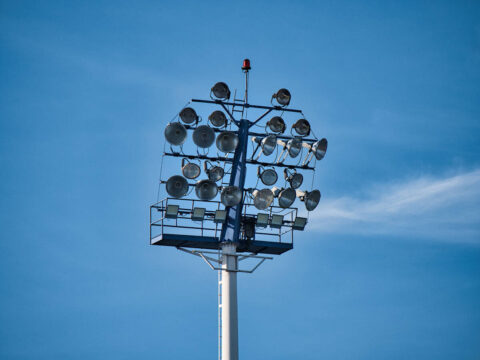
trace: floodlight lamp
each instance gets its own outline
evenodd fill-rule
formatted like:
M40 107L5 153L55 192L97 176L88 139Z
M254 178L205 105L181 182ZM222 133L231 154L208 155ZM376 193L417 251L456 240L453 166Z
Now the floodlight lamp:
M274 97L278 103L279 104L282 106L286 106L289 105L291 99L291 95L289 91L287 89L283 88L279 90L272 96L272 100Z
M168 218L177 218L178 215L179 205L168 205L166 206L165 217Z
M294 139L290 139L287 143L286 146L288 153L291 158L294 158L298 156L302 148L302 143L301 139L297 138L292 138Z
M212 200L217 195L218 191L218 186L213 181L209 180L200 180L202 181L198 181L195 187L195 192L197 196L200 200Z
M203 148L208 148L212 145L215 140L215 135L214 131L210 126L206 125L199 125L194 131L192 136L194 142L198 147Z
M285 209L285 208L289 208L294 202L296 198L296 191L291 188L285 188L287 189L282 189L278 194L278 200L279 206Z
M205 216L206 209L204 208L202 208L194 207L192 213L191 219L194 221L203 221Z
M169 195L175 198L180 198L186 195L188 191L189 186L187 181L183 176L177 175L173 175L175 176L170 177L167 182L166 185L166 190Z
M212 126L217 127L223 127L227 125L227 119L225 115L222 111L218 110L217 110L213 112L212 112L208 118L208 119L212 125Z
M278 176L276 172L273 167L266 170L263 166L259 166L257 170L257 176L258 176L264 185L270 186L275 184L278 178Z
M292 227L294 230L298 230L303 231L305 227L307 222L307 218L297 216L295 219L293 224Z
M321 196L321 194L319 190L314 190L311 192L307 192L305 196L305 204L306 208L308 211L312 211L316 208L319 203Z
M229 131L224 131L226 132L221 132L217 137L216 141L216 145L219 150L225 153L233 152L236 148L238 144L239 140L237 135L233 132Z
M165 127L164 135L167 141L168 142L173 145L178 146L182 145L186 140L187 136L187 132L186 129L181 123L177 122L173 122L168 124L166 128Z
M276 186L274 186L271 190L275 198L277 198L280 192L280 191L284 190L283 189Z
M280 134L284 133L286 129L286 126L284 121L280 116L276 116L274 117L268 121L266 125L268 126L271 131L275 133Z
M219 99L226 100L228 100L230 97L230 91L226 83L222 82L218 82L213 86L211 90L215 97Z
M268 208L272 203L274 199L274 197L273 192L269 189L264 189L260 190L254 190L252 193L254 200L254 205L257 209L262 210L264 210Z
M187 160L188 159L184 158L182 160L182 170L183 176L189 179L194 179L198 177L200 175L201 171L200 166Z
M323 159L326 153L328 145L328 143L327 139L323 138L321 140L314 143L311 148L317 160L319 160Z
M311 128L309 122L305 119L298 119L292 127L292 129L294 129L298 135L303 136L308 136L310 133Z
M221 193L221 201L226 207L230 207L235 206L239 204L242 198L242 192L240 188L236 186L228 186L224 187Z
M194 109L190 107L185 107L187 108L182 109L179 115L181 120L186 124L198 123L199 118L197 114Z
M222 179L224 175L224 169L221 167L217 165L212 165L208 160L204 162L204 168L205 172L210 180L216 182Z
M224 223L226 219L227 215L227 214L226 210L216 210L215 213L214 218L214 222L217 223Z
M277 143L277 139L275 135L269 135L267 136L261 140L261 146L263 154L267 156L272 154L274 151L276 147Z
M288 170L289 169L284 169L284 174L285 180L289 183L291 188L296 189L300 187L302 185L303 181L303 175L299 173L295 170L293 172Z
M263 213L258 213L257 216L256 225L259 227L265 227L268 225L269 219L269 214Z
M301 201L305 202L305 206L307 210L308 211L312 211L316 208L319 203L321 198L321 194L319 190L314 190L310 192L306 191L301 191L297 190L297 197L299 197Z
M283 220L284 216L282 215L275 214L271 216L273 217L272 218L270 223L270 227L275 228L281 228L283 224Z

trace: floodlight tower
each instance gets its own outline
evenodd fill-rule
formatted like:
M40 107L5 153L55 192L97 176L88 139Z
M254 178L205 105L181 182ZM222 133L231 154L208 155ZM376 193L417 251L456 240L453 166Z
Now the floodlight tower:
M249 59L244 59L242 69L245 74L245 93L243 99L236 99L236 91L231 102L231 89L223 82L218 82L211 88L211 100L191 99L192 103L214 105L223 109L213 111L208 118L209 124L199 125L201 118L192 107L185 107L178 114L179 120L170 122L165 129L165 136L171 150L164 152L164 157L182 158L181 163L182 175L173 175L166 181L160 180L161 184L165 184L168 197L150 207L150 243L154 245L173 246L180 250L201 257L212 269L220 271L219 294L219 360L238 360L238 323L237 272L253 273L265 260L273 258L262 254L279 255L293 248L293 230L304 230L308 218L298 216L298 208L291 207L297 198L304 202L307 211L315 210L321 196L318 190L299 190L303 183L302 171L314 172L315 167L309 165L311 161L321 160L325 155L328 143L326 139L309 138L311 131L310 124L304 117L302 111L288 108L291 98L290 92L286 89L281 89L272 95L272 106L253 105L248 103L248 78L251 67ZM253 187L246 187L247 166L257 166L257 184ZM303 115L291 126L291 135L284 135L287 125L282 117L284 113ZM265 133L255 133L251 129L273 111L279 113L265 124ZM256 189L259 180L266 186L276 185L278 178L276 169L284 169L284 186ZM183 148L190 129L197 154L190 154ZM263 114L253 121L244 118L245 109L263 110ZM254 259L258 263L249 270L239 268L239 262L246 259ZM222 155L209 156L208 149L214 142ZM201 161L207 178L192 184L188 182L201 176ZM198 200L187 198L190 186L194 188ZM247 151L251 142L255 146L250 158ZM293 160L305 151L306 155L303 161ZM261 156L272 156L274 160L260 161ZM226 174L230 175L228 183L222 180ZM237 120L234 114L241 114L241 118ZM205 226L212 221L215 227ZM220 201L214 200L220 193ZM288 235L292 241L284 241ZM279 206L273 205L276 198ZM252 214L252 208L258 209ZM217 254L216 260L211 254ZM226 165L232 166L227 171ZM158 213L160 218L154 219Z

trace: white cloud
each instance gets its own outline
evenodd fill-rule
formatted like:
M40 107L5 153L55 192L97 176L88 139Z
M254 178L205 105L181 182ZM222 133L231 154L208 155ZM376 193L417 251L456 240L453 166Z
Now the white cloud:
M318 208L311 214L309 222L310 229L321 232L334 233L363 234L379 234L395 236L403 236L407 235L412 238L428 238L456 242L464 242L480 244L480 170L475 170L441 178L421 177L401 183L391 183L387 185L375 185L370 188L366 196L356 198L350 197L344 197L333 199L323 198Z

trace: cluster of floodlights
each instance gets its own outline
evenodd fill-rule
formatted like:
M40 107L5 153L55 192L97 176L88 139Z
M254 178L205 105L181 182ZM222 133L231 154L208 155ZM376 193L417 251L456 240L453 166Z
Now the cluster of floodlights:
M284 176L289 187L284 188L273 186L278 181L278 175L273 165L282 163L289 157L293 159L299 155L302 149L307 149L307 154L301 166L307 166L314 157L319 161L325 156L328 144L326 138L316 141L303 141L304 137L309 136L311 131L310 123L305 119L301 118L295 122L290 131L292 137L285 142L280 135L286 131L287 127L281 116L274 116L266 123L265 130L266 136L253 136L252 141L257 145L252 155L252 160L259 149L256 161L261 155L270 156L278 147L282 149L271 167L258 166L257 174L262 183L273 188L250 191L255 207L260 210L264 210L271 206L276 197L281 208L289 208L297 198L304 202L307 210L312 211L318 205L321 195L318 190L308 191L298 190L303 182L303 175L294 170L284 169ZM218 151L225 153L234 152L239 142L238 135L234 131L223 130L229 125L229 121L224 113L219 110L212 112L208 118L209 125L198 125L201 120L194 109L186 106L179 114L180 121L170 122L165 129L165 138L170 145L177 146L182 146L187 138L187 129L185 125L193 126L194 130L192 135L194 144L199 148L208 149L215 141ZM205 160L203 167L208 179L198 181L194 186L197 197L201 200L213 200L221 190L221 202L228 207L238 205L242 198L242 190L236 186L218 186L217 182L224 177L224 169L220 166ZM201 164L183 158L182 163L182 175L175 175L169 178L166 184L167 193L174 198L180 198L187 195L190 186L187 179L197 179L201 173ZM226 83L218 82L211 88L211 97L221 100L229 100L231 93ZM291 93L286 89L281 89L272 96L280 107L288 106L291 99ZM214 128L220 133L216 137Z
M191 210L187 211L192 221L203 221L207 219L211 220L215 223L223 223L226 221L227 211L220 209L207 212L207 208L195 207ZM284 216L279 214L272 214L271 216L267 213L259 213L254 217L249 218L253 224L253 226L264 228L268 226L272 228L281 228L284 224ZM175 219L178 218L180 212L179 205L173 204L167 204L165 211L165 218ZM294 230L304 230L307 222L307 218L297 216L290 224ZM247 233L247 237L253 237L253 235L249 236ZM185 215L185 211L181 212Z
M187 138L187 131L184 124L196 126L193 132L193 141L198 148L207 149L215 143L219 151L226 153L233 152L236 148L238 144L238 137L233 131L222 131L216 138L214 128L225 128L229 123L224 113L219 110L215 111L209 116L208 120L211 125L198 125L200 118L197 114L194 109L190 107L186 107L181 111L179 115L181 122L178 121L169 123L166 128L164 134L167 142L174 146L182 146L185 142Z

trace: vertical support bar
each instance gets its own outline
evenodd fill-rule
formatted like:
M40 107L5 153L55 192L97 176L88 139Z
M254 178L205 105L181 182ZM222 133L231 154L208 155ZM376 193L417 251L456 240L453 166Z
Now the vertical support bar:
M218 360L222 360L222 272L219 271L218 274ZM221 264L222 259L222 255L219 254L218 259Z
M236 254L236 243L224 243L222 247L222 278L221 282L222 292L222 306L221 310L222 324L222 336L221 341L222 360L238 360L239 356L238 351L238 313L237 290L237 278L238 262Z
M227 218L225 223L222 227L220 240L222 244L222 313L222 343L221 347L222 355L222 360L238 360L238 314L237 291L237 263L236 250L240 235L242 211L243 209L243 194L240 203L233 207L227 208ZM231 186L238 186L243 193L246 174L246 158L248 147L248 131L250 123L247 119L243 119L239 121L238 134L239 142L234 155L229 184Z
M239 121L238 134L239 142L234 154L229 184L231 186L238 186L243 193L246 174L246 158L248 147L248 130L250 123L247 119L243 119ZM237 243L239 239L241 223L241 216L243 205L243 196L241 202L236 206L227 208L227 218L225 223L222 228L220 242L233 242Z
M245 74L245 101L244 99L245 104L248 104L248 84L249 70L244 70Z

